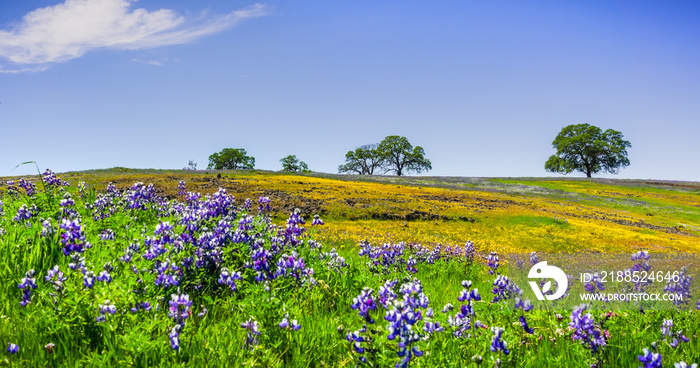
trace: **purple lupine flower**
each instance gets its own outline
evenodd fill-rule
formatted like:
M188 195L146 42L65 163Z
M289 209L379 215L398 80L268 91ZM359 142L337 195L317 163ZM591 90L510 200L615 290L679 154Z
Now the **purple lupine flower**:
M32 211L28 208L26 204L24 204L17 210L17 214L13 219L13 221L15 221L19 223L29 220L33 215Z
M8 343L7 351L10 355L14 355L15 354L19 351L19 346L16 344L12 343Z
M77 212L74 207L75 207L75 202L69 193L65 193L64 198L60 200L59 205L61 212L61 217L69 218L73 218L77 216Z
M21 279L21 283L18 284L18 288L23 290L22 295L22 299L19 304L23 307L30 303L31 303L31 289L36 289L37 287L36 281L34 277L35 273L34 269L30 269L30 270L26 272L25 277Z
M417 272L417 268L415 267L417 263L415 259L411 256L410 255L408 259L406 262L406 271L408 271L415 274Z
M519 319L519 320L524 331L528 334L533 334L534 332L535 331L531 328L530 328L524 315L521 315Z
M171 294L171 299L169 302L169 312L168 316L173 319L173 322L184 326L185 321L188 317L190 313L190 309L192 305L192 301L189 300L189 295L180 293L179 288L177 294Z
M689 342L689 340L686 336L682 334L682 331L673 331L674 323L672 319L664 319L660 330L664 341L667 341L672 348L676 348L680 343L678 339L683 342Z
M242 216L239 221L238 230L243 231L249 231L253 229L253 225L252 224L254 219L253 216Z
M227 267L222 268L220 276L218 280L218 284L228 285L234 292L237 288L237 284L236 286L235 280L241 280L242 278L240 272L235 272L231 273Z
M108 194L98 194L94 202L89 204L86 204L86 208L90 210L92 214L93 220L97 221L107 219L117 211L114 201L117 196L113 197Z
M141 310L148 312L152 310L152 305L151 307L150 302L145 301L143 302L139 302L135 303L133 307L129 308L132 313L136 313L140 311Z
M284 329L288 328L292 330L298 330L302 327L301 326L297 321L298 320L291 320L291 323L288 315L285 315L280 323L278 324L280 328Z
M575 307L571 315L571 321L569 325L573 330L572 339L576 340L580 340L582 344L588 348L594 353L606 346L606 340L598 327L596 327L595 322L591 314L589 313L584 314L587 308L586 304L581 306Z
M255 280L259 282L275 278L271 270L270 263L274 258L273 254L265 248L261 247L251 252L251 262L247 263L246 266L253 269L256 273Z
M42 230L40 235L42 238L46 238L54 233L54 230L50 221L51 220L44 220L42 223Z
M475 249L474 245L472 241L468 241L465 243L464 250L464 258L467 263L471 263L473 260L475 253Z
M662 324L661 329L662 336L671 337L672 333L671 328L675 326L672 319L664 319Z
M441 326L439 322L425 322L423 329L423 330L429 334L431 334L437 332L441 332L443 331L443 327Z
M324 225L324 223L323 221L317 213L315 216L314 214L314 218L311 225L314 226L320 225Z
M494 281L493 286L492 292L494 296L492 303L496 303L500 301L508 298L508 289L510 281L507 276L503 275L498 275Z
M18 181L18 186L24 189L25 189L26 195L30 197L34 195L36 192L36 186L30 181L26 181L22 178Z
M70 255L70 259L71 261L68 265L69 269L74 270L81 269L81 270L85 268L85 264L84 257L77 253L74 253Z
M53 285L55 290L59 292L63 290L63 284L67 279L63 272L61 272L58 265L55 265L52 269L48 269L47 276L45 276L45 280Z
M78 219L70 220L63 218L60 227L63 231L61 234L61 242L64 246L63 253L67 256L74 252L80 253L84 252L85 248L90 248L90 244L85 241L85 236L83 233L83 228Z
M491 330L494 334L491 341L490 350L494 352L502 351L507 356L510 352L507 347L507 342L501 338L504 331L504 329L499 327L491 327Z
M447 313L453 311L454 308L452 304L451 303L447 303L441 311L443 313Z
M248 321L241 323L241 327L245 329L247 333L247 338L244 347L248 347L252 349L256 345L258 344L258 338L256 337L260 335L259 325L257 321L251 316Z
M669 279L664 287L664 291L666 292L675 294L677 297L673 301L674 305L680 308L686 306L690 303L691 295L691 287L692 277L688 276L686 267L682 267L679 275L675 282L673 278Z
M296 278L298 281L301 277L308 276L307 269L303 257L298 257L297 253L294 250L291 255L287 254L282 255L279 259L277 265L277 270L274 275L274 277L287 277L291 276Z
M250 198L246 198L242 207L244 211L250 211L252 207L252 201Z
M155 190L152 183L147 186L140 182L136 182L130 189L125 192L123 197L127 204L127 208L131 209L136 210L146 209L148 204L154 204L156 199Z
M463 280L461 284L463 288L460 293L458 300L463 303L460 307L459 312L454 316L448 314L448 324L454 328L453 335L457 337L461 337L472 327L471 322L472 317L475 315L474 306L474 301L480 301L481 297L477 289L470 290L472 286L472 282L469 280ZM441 312L445 313L453 310L453 306L449 302Z
M523 312L526 312L531 311L534 307L529 299L523 299L519 297L515 297L515 308L523 310Z
M604 291L605 287L604 283L602 283L600 275L596 272L591 276L591 280L584 285L584 289L588 292L590 293L597 294L599 290L600 291Z
M198 315L196 315L200 318L204 318L207 315L208 311L206 307L204 305L200 305L201 309L202 307L202 312L198 313Z
M532 251L530 255L530 261L531 265L535 265L535 264L539 263L539 257L535 251Z
M94 287L95 281L96 280L94 272L83 269L83 275L84 273L83 280L83 286L88 289L92 289Z
M340 256L335 248L331 248L330 252L324 252L319 255L319 259L323 259L327 260L325 264L327 268L333 271L338 273L342 272L342 268L348 268L349 266L346 261L344 257ZM318 244L319 250L321 245L309 239L308 244L312 249L314 245Z
M390 334L386 337L390 340L399 339L399 347L398 356L402 358L401 362L396 365L400 367L407 367L413 356L418 357L422 356L423 352L415 345L424 337L416 332L417 328L414 328L417 322L423 319L423 309L428 307L429 301L427 297L423 292L422 284L419 279L414 279L401 285L400 290L403 298L394 300L391 306L392 309L386 311L384 319L389 323L387 329ZM433 332L441 330L441 326L430 323L426 325L424 322L424 327Z
M259 207L258 208L260 213L268 212L271 210L270 207L270 201L269 197L259 197L258 202Z
M186 196L185 194L185 199L188 204L192 205L199 201L200 197L201 199L201 194L198 192L187 192Z
M645 348L643 350L643 354L638 356L639 361L644 364L643 368L662 368L662 357L660 353L652 353L649 349Z
M376 321L371 317L369 312L376 309L377 305L374 301L373 293L373 289L366 287L364 287L361 292L357 297L353 298L353 303L351 306L352 309L356 309L361 317L368 323L372 324Z
M463 288L460 293L460 296L457 297L460 302L468 302L472 300L478 301L482 300L477 288L470 290L472 283L470 280L463 280L461 284Z
M25 277L21 279L21 283L17 286L21 289L29 288L36 289L37 287L36 281L34 277L35 273L34 269L30 269L30 270L26 272Z
M178 266L167 261L156 260L155 264L155 268L157 275L154 284L161 287L166 288L172 286L180 286L179 274L181 274L180 268Z
M346 336L346 340L352 343L352 346L355 351L359 354L363 354L365 352L365 348L362 347L361 343L366 342L365 338L361 335L360 336L360 331L355 331L351 333L349 331L347 335ZM364 357L360 357L361 360Z
M636 262L631 268L624 271L631 273L637 271L648 271L651 269L651 265L649 263L650 256L648 251L638 251L631 256L631 260ZM647 286L651 284L651 280L640 280L634 283L635 291L643 291Z
M171 330L169 334L168 335L172 349L176 351L179 351L180 347L180 342L179 337L182 326L178 324L176 324Z
M101 282L111 283L112 279L111 274L113 267L110 262L107 262L103 267L103 269L97 277L97 281L103 281Z
M113 230L111 229L106 229L99 235L101 240L105 241L110 240L115 240L115 234Z
M106 321L106 314L109 314L114 315L116 312L116 308L109 300L105 300L105 302L99 306L99 314L97 318L96 316L96 320L98 323Z
M497 274L497 270L500 264L499 263L499 258L497 254L497 253L492 251L489 256L487 261L487 265L489 268L489 274L492 275Z
M186 184L184 180L180 180L178 184L178 195L180 196L184 196L186 193L185 188L186 190Z
M689 365L683 361L676 363L674 363L674 368L698 368L698 364L696 363Z
M124 254L123 256L118 259L122 262L127 263L131 262L133 258L140 250L140 245L139 241L134 243L130 243L130 245L125 249Z
M47 168L45 172L42 174L43 178L44 185L51 187L68 186L67 182L63 182L58 178L56 176L54 172Z

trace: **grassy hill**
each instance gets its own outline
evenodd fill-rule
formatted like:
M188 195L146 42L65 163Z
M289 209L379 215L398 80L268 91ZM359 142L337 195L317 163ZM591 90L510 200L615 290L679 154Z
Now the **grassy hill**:
M164 171L115 168L84 172L66 173L65 177L84 181L102 191L110 181L121 189L138 182L155 183L158 193L169 198L176 198L178 180L185 180L188 190L213 194L220 186L241 200L266 196L272 200L272 208L279 217L287 216L295 207L307 214L319 214L333 226L325 227L318 235L323 241L341 244L355 244L364 239L376 243L404 241L426 244L461 244L471 239L479 249L503 252L568 251L628 252L640 250L700 252L700 183L671 181L551 178L499 178L356 176L321 174L304 175L262 171Z

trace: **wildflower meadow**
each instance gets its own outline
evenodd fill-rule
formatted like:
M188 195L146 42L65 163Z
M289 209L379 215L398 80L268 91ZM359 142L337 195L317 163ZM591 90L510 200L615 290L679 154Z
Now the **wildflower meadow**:
M264 177L256 180L276 180L277 187L260 181L253 184L261 195L241 199L213 180L198 182L177 172L158 174L158 184L131 182L129 174L119 177L118 183L72 175L60 176L48 170L37 176L3 180L0 195L0 366L139 366L388 367L695 367L700 361L700 296L691 294L673 310L600 310L584 304L570 310L536 309L508 275L505 252L519 248L529 253L532 265L541 261L539 253L527 239L545 236L572 247L575 234L591 239L582 229L604 232L597 219L558 215L538 219L520 208L509 225L499 218L500 236L482 240L489 219L478 220L482 211L471 207L468 213L449 200L440 202L445 211L419 209L410 203L395 203L402 217L381 216L380 209L400 192L422 190L425 201L461 190L410 182L342 182L343 191L366 192L366 206L353 210L335 203L351 196L338 197L329 206L307 206L334 197L328 179L305 176ZM649 237L679 238L680 250L697 250L697 236L658 225ZM298 189L280 190L282 180L315 181L317 189L306 192L313 201L289 195ZM654 256L653 250L633 253L628 266L642 270ZM588 214L593 199L585 193L577 196L570 206ZM694 274L688 272L666 286L684 293ZM620 220L606 241L621 247L623 239ZM522 202L552 201L523 195L507 205L512 209ZM622 201L599 207L599 212L635 205ZM453 233L434 242L443 225ZM395 227L396 236L381 236L385 227ZM594 278L585 289L594 293L599 285ZM490 247L499 239L508 239L507 247ZM483 197L500 198L497 186ZM492 212L497 219L509 208L501 207ZM683 214L678 217L692 223L694 214ZM502 204L482 200L483 208ZM594 190L581 184L579 192ZM619 194L636 189L617 188ZM432 201L415 206L437 206ZM523 184L514 180L510 184L521 188ZM472 199L473 192L459 194ZM666 194L658 191L657 202Z

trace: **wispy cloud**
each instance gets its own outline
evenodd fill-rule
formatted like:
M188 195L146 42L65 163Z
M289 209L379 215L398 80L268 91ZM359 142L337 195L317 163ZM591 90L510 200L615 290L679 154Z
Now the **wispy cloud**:
M48 69L46 66L39 67L35 67L16 69L4 69L1 65L0 67L0 74L14 74L30 72L39 72Z
M188 19L169 9L150 11L140 8L132 9L133 0L66 0L65 3L35 10L25 15L19 24L10 30L0 30L0 56L5 58L18 65L34 65L34 68L20 68L11 72L0 67L0 73L31 71L40 70L42 64L62 62L79 57L93 49L104 48L134 50L186 43L199 38L228 29L245 20L266 15L270 12L266 5L258 4L227 14L212 16L203 16L197 19Z
M153 60L146 60L134 58L132 61L139 63L155 66L161 66L165 63L163 61Z

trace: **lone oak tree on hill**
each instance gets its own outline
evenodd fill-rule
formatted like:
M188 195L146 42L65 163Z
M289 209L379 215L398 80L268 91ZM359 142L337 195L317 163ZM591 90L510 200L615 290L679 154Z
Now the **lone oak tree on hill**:
M233 149L231 148L226 148L221 151L213 154L209 156L209 163L207 169L213 169L217 170L228 169L253 169L255 164L255 158L253 157L247 156L247 150L240 148Z
M587 124L577 124L565 127L557 136L552 144L557 151L555 155L550 156L545 165L545 171L568 174L574 171L585 173L589 177L593 174L601 171L615 174L619 173L619 169L629 165L626 148L631 147L631 143L622 139L621 132L610 129L603 132L600 128Z

